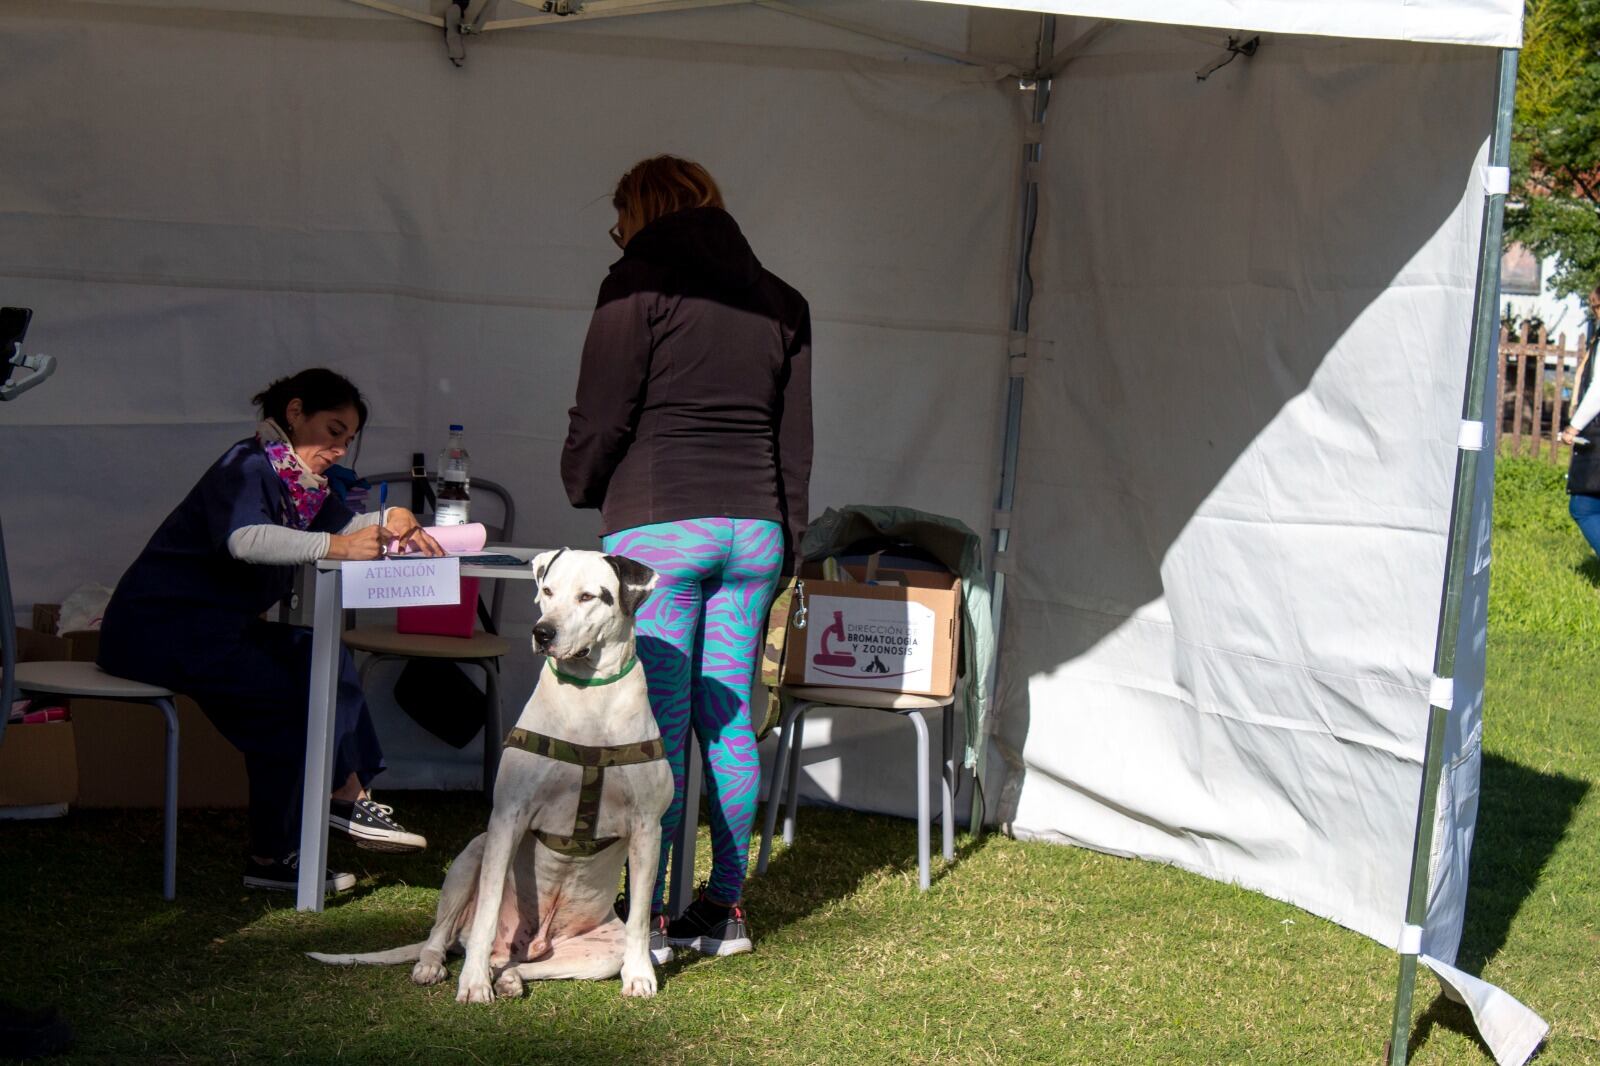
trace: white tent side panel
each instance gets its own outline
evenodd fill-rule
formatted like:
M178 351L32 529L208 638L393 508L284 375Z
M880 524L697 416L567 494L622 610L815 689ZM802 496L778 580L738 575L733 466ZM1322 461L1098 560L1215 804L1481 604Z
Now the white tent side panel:
M673 14L635 23L636 32L508 32L473 40L465 69L451 67L436 32L401 19L300 20L250 14L21 2L0 6L0 142L0 302L36 309L28 347L60 359L57 378L0 412L0 503L19 605L58 601L82 583L113 585L156 526L216 455L253 428L249 397L276 376L321 363L350 374L373 402L358 461L362 472L407 469L413 449L434 455L450 422L465 423L476 475L508 485L518 501L521 544L595 546L599 516L569 508L557 471L589 309L616 251L607 237L613 183L637 158L668 150L705 162L763 262L808 295L814 316L816 414L813 507L886 500L954 516L983 531L992 511L1004 393L1013 232L1024 113L1019 94L951 65L882 62L882 43L862 40L865 58L838 50L859 39L754 7L685 13L712 41L692 42ZM476 745L454 753L392 711L381 676L373 696L392 771L379 787L471 787L478 777ZM910 785L890 794L875 766L910 763L898 736L854 746L833 798L867 808L907 810ZM533 685L533 656L512 655L502 687L509 721ZM531 597L513 589L507 613L520 644L533 617Z
M1404 911L1467 351L1496 60L1493 50L1280 37L1198 83L1209 49L1180 30L1120 26L1056 80L1045 137L1042 217L1014 545L1019 560L1006 622L999 748L1013 760L1002 813L1017 833L1157 859L1266 892L1394 945ZM1458 688L1458 701L1473 701L1481 670ZM1452 779L1475 797L1475 777L1461 772Z
M1479 458L1472 514L1462 517L1468 529L1459 629L1449 690L1450 712L1447 716L1430 856L1428 909L1424 927L1423 951L1427 956L1448 963L1455 962L1465 920L1471 851L1476 828L1482 749L1488 601L1491 558L1493 489L1495 458L1493 421L1485 424L1485 446ZM1501 382L1496 359L1485 376L1483 409L1490 420L1498 417Z
M1044 13L1245 31L1257 31L1349 38L1520 47L1523 0L1259 0L933 0Z

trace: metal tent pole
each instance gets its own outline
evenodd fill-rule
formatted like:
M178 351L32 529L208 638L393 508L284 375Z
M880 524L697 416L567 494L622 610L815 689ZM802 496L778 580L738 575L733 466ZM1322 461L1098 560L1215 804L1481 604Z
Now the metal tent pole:
M1472 530L1471 518L1483 442L1493 446L1494 433L1484 427L1491 356L1498 332L1497 309L1505 192L1497 185L1487 185L1483 207L1474 310L1462 419L1464 430L1476 438L1477 448L1466 442L1458 449L1445 576L1436 642L1434 678L1452 680ZM1444 695L1450 686L1435 683L1431 700L1411 873L1389 1051L1390 1066L1405 1066L1420 945L1420 932L1427 915L1429 872L1437 798L1442 771L1444 733L1454 698ZM1489 168L1507 168L1518 52L1514 48L1500 51L1495 120L1489 150ZM1491 414L1498 418L1498 404Z
M1038 214L1038 169L1042 156L1042 132L1051 90L1051 78L1042 74L1035 81L1032 113L1024 148L1021 201L1013 303L1008 344L1009 382L1003 441L1001 476L993 527L994 563L991 573L991 612L995 651L986 682L990 708L984 730L992 729L996 719L996 684L1003 631L1006 576L1009 571L1010 516L1015 496L1023 408L1026 343L1033 287L1030 264ZM982 833L985 810L982 765L985 754L985 735L978 735L969 826L975 837ZM1055 16L1043 16L1035 69L1047 71L1055 48Z

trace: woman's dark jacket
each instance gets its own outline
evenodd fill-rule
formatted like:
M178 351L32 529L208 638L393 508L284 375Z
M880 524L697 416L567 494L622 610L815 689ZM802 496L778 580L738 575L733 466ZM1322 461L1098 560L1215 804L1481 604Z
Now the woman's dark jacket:
M812 454L810 317L806 299L760 264L732 217L720 208L697 208L662 216L636 233L602 284L584 348L577 393L561 463L562 479L574 507L601 508L605 534L643 525L715 516L773 520L785 526L792 556L806 527Z

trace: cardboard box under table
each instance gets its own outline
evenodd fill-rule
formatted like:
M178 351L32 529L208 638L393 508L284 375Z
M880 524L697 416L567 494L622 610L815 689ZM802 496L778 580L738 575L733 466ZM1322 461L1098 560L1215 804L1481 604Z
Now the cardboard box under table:
M165 726L160 714L145 705L79 697L65 701L69 705L76 765L74 805L82 808L159 807L164 803ZM174 701L179 720L178 802L181 807L228 808L245 807L249 799L243 756L221 735L192 700L180 695ZM94 661L98 650L98 631L75 632L57 636L18 628L19 658L23 661ZM50 605L35 605L35 623L45 622L40 610Z
M877 584L865 584L865 569L849 567L858 582L832 582L816 576L804 576L808 626L803 630L790 629L785 657L784 684L879 690L942 698L954 693L961 605L960 578L945 572L914 570L887 570L876 573Z

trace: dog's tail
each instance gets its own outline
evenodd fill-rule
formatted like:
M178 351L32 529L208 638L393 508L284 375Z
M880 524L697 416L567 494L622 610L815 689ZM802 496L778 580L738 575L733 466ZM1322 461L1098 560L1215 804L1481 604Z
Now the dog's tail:
M360 954L331 954L316 952L306 953L309 958L329 965L390 965L418 961L427 941L423 941L385 951Z

